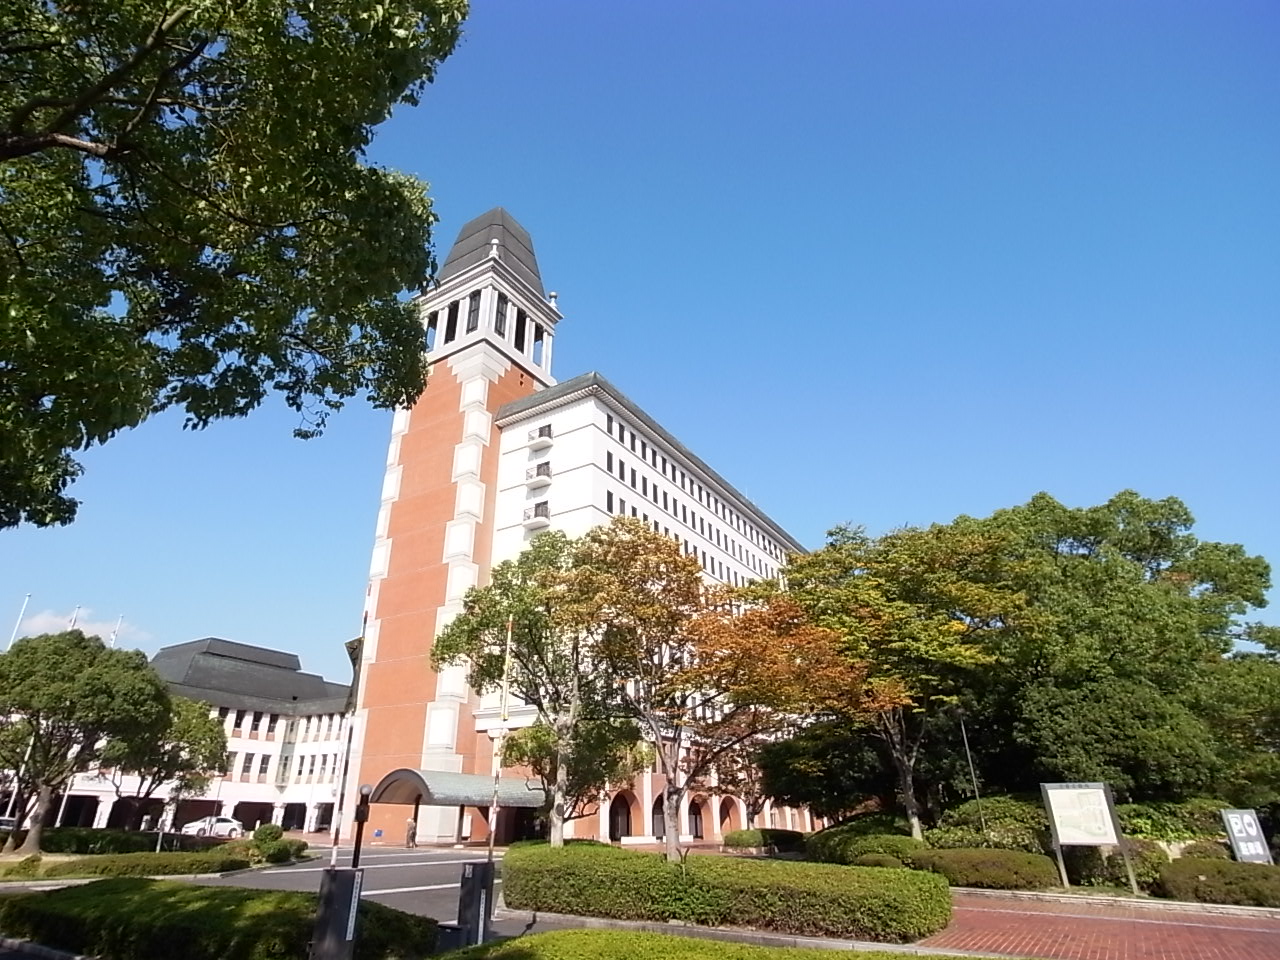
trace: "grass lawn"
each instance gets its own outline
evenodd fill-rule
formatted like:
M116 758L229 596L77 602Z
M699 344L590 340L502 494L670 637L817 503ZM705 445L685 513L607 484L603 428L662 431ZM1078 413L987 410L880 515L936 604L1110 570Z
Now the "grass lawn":
M445 954L440 960L832 960L843 953L820 949L764 947L716 940L651 933L604 930L569 930L530 935ZM902 960L907 954L876 950L851 954L859 960ZM964 960L957 956L930 955L936 960Z

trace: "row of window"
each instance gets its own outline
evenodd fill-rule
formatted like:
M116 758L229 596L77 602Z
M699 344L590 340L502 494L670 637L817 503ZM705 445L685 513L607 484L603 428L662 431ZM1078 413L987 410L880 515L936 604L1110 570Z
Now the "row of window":
M332 781L337 775L340 754L312 754L299 756L293 778L294 782L300 782L304 777L319 777L322 781L326 779ZM244 754L230 753L227 767L228 777L252 777L265 778L269 772L272 754L264 753L245 752Z
M698 547L687 538L682 538L678 531L673 534L669 527L661 525L659 520L650 520L649 515L640 511L634 504L628 508L626 500L620 495L615 497L613 490L606 490L606 512L612 515L627 516L628 510L631 517L639 519L653 530L682 544L682 548L685 553L700 560L702 567L715 578L735 586L742 586L749 582L751 578L742 577L735 569L730 568L713 554L709 556L706 550Z
M664 477L673 483L678 483L681 489L717 516L776 562L784 560L783 551L771 540L763 535L757 527L717 496L658 451L656 445L650 443L633 429L629 430L621 421L616 421L612 414L606 414L606 432L625 447L629 446L631 452L639 455L640 460L659 470Z
M637 474L636 467L629 467L622 456L615 457L613 451L606 451L605 467L607 473L626 483L635 491L710 543L730 554L735 559L747 566L760 577L772 577L776 572L775 568L762 557L726 532L695 510L690 510L688 503L681 501L643 473ZM607 511L611 514L615 511L610 506Z
M276 733L282 715L260 711L249 711L242 709L233 712L227 707L219 707L217 715L226 727L227 719L232 716L230 730L231 736L246 736L254 731L269 737ZM298 739L327 739L337 736L341 729L342 716L338 713L322 714L288 720L286 736L291 737L296 733ZM246 717L249 721L246 729Z
M498 293L489 329L498 337L506 341L509 317L513 318L512 329L512 342L517 352L526 353L526 346L531 346L531 356L535 364L542 365L547 338L546 330L542 325L531 320L524 310L514 306L505 294ZM438 339L443 346L457 339L459 322L465 309L464 333L469 334L480 330L482 295L477 289L464 300L451 301L442 311L433 311L428 314L425 332L425 347L428 352L434 349ZM438 330L442 312L444 316L443 335Z

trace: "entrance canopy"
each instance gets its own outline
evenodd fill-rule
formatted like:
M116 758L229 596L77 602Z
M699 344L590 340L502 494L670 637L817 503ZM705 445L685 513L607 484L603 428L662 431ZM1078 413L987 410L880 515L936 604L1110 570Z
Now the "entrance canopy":
M370 797L370 802L411 805L417 802L428 805L489 807L493 800L494 779L490 776L435 770L418 770L403 768L388 773L376 784ZM538 781L513 778L501 778L499 782L498 799L499 806L537 808L544 806L547 801L545 790Z

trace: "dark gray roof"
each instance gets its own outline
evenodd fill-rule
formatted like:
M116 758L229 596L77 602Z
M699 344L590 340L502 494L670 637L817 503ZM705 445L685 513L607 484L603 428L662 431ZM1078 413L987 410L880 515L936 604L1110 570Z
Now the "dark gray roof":
M530 235L503 207L496 207L464 225L438 274L438 280L444 281L489 257L490 244L493 239L499 240L499 257L542 296L544 290Z
M302 715L345 711L349 685L327 681L318 675L302 672L299 658L292 654L211 637L163 648L151 659L152 666L175 694L229 708L259 710L291 715Z
M494 420L501 427L505 421L534 413L541 408L555 406L571 400L578 394L603 393L618 407L625 411L655 437L666 443L673 451L693 465L725 492L751 510L780 541L783 547L798 552L806 552L803 546L758 507L685 446L599 373L592 371L499 407Z

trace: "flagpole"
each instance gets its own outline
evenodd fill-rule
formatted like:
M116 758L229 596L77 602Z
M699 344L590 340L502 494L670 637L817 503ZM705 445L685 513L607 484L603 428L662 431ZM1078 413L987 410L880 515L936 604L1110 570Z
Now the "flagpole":
M120 614L117 622L110 636L109 643L109 648L114 648L119 630L122 624L123 614Z
M75 628L81 606L80 604L77 604L70 619L68 630L75 629Z
M27 593L22 604L20 612L11 635L7 649L12 646L16 639L22 623L31 597L31 593Z
M507 621L503 670L501 704L501 725L497 742L495 746L492 766L494 779L492 801L489 809L488 862L493 863L498 814L500 780L502 760L507 732L510 689L510 673L513 621L510 616Z

